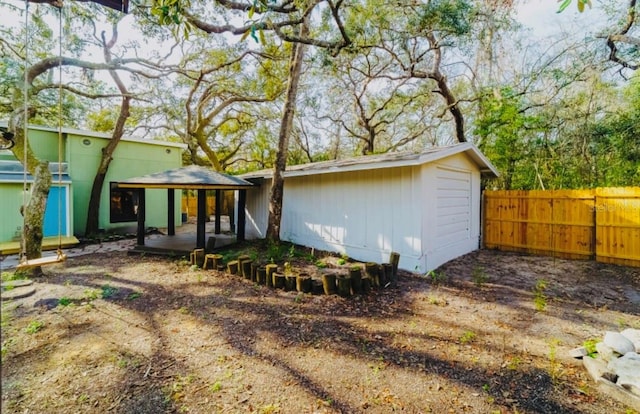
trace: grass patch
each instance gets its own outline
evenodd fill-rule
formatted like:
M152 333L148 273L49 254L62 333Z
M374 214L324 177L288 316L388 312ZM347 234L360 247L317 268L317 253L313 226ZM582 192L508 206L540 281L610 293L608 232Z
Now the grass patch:
M472 275L471 276L472 280L476 286L480 288L487 282L488 282L489 278L485 271L483 267L479 266L475 266L472 271Z
M587 356L592 357L590 358L595 358L595 357L597 353L596 344L601 341L597 339L591 338L592 339L588 339L583 342L583 346L587 352Z
M31 321L25 329L26 334L34 334L41 330L45 325L44 323L40 321L34 320L35 321Z
M461 344L466 344L472 342L476 339L476 334L472 331L465 331L461 336L459 340Z
M118 291L118 289L107 284L106 284L101 287L101 295L103 299L108 299L114 296Z
M28 278L27 274L23 272L17 271L15 272L2 272L0 277L2 282L5 282L17 280L23 280Z
M447 281L447 277L445 273L441 271L442 272L439 272L435 270L430 270L426 275L426 277L430 279L432 285L437 286L443 284Z
M545 311L547 304L547 298L545 294L545 291L547 287L547 282L543 279L538 279L535 285L533 290L534 294L534 299L533 299L536 310L541 311L539 312Z
M66 297L61 297L58 302L58 305L64 307L69 306L72 302L72 300L70 298Z

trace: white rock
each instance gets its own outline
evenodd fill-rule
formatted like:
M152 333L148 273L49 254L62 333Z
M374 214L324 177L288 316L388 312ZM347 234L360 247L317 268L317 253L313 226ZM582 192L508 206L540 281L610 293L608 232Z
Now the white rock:
M633 343L635 347L635 351L640 354L640 329L635 329L629 328L622 331L621 334L622 335L628 339Z
M615 358L614 351L612 348L602 342L598 342L595 347L601 359L605 361L609 361Z
M634 352L630 352L619 358L611 360L607 366L609 370L615 373L618 377L617 384L623 387L636 395L640 395L640 355Z
M607 331L605 335L603 340L604 344L611 348L620 355L624 355L629 352L635 352L635 347L632 341L627 338L621 334L616 332Z
M569 355L573 358L580 359L588 355L588 353L585 347L577 347L579 348L575 348L570 351L569 350Z

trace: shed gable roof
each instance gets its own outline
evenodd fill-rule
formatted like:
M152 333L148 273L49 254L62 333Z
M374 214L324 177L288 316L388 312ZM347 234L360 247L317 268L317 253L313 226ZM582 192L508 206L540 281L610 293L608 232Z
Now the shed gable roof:
M441 147L435 147L419 153L411 152L401 152L371 155L335 160L288 166L282 176L289 177L330 173L377 169L421 165L432 162L461 153L468 155L478 167L482 174L496 178L499 174L497 170L485 156L470 142ZM239 176L245 179L271 178L273 174L273 169L268 169L246 173Z

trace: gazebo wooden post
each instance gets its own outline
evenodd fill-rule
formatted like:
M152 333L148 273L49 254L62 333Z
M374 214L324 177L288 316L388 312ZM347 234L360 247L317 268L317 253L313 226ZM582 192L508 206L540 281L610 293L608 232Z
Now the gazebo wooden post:
M205 189L197 189L197 238L196 247L205 249L206 215L207 217L206 191Z
M168 235L172 236L175 235L175 189L169 187L167 190L168 209L167 207L167 225Z
M216 188L215 193L215 218L214 233L216 234L220 234L221 232L221 220L222 198L222 190Z
M137 221L137 244L141 246L145 245L145 223L146 215L145 211L146 207L145 196L145 189L141 187L138 191L138 198Z
M245 235L246 213L245 209L246 203L246 189L240 189L239 191L237 212L238 216L237 225L238 223L237 230L237 241L245 241Z

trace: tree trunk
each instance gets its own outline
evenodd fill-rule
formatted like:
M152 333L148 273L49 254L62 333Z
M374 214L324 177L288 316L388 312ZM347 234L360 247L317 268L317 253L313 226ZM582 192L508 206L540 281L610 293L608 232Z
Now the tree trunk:
M20 211L23 217L23 237L21 241L21 253L27 259L36 259L41 257L43 234L44 215L52 179L52 175L49 169L49 162L38 159L33 152L27 138L24 134L24 111L17 105L19 109L14 111L8 125L10 131L14 133L15 146L11 150L16 158L23 164L23 168L33 177L33 181L26 197L26 205L22 206ZM41 267L36 267L30 270L34 277L42 274Z
M27 259L33 259L41 257L41 252L43 237L43 228L44 216L49 192L52 180L51 172L49 170L47 161L43 161L38 164L35 169L34 181L31 187L28 203L23 207L24 223L24 237L22 249L25 254ZM38 267L32 270L33 275L38 275L42 273L41 268ZM58 213L63 215L63 212Z
M276 241L280 241L280 228L282 212L282 206L284 185L283 174L286 168L289 140L293 126L293 122L296 108L296 101L299 82L301 76L304 53L305 46L301 43L294 43L292 49L289 71L289 79L279 135L278 149L274 169L272 186L270 195L268 225L266 236L269 240ZM300 37L306 37L308 30L307 21L305 20L300 26Z
M102 190L109 166L113 158L113 154L124 133L124 128L126 121L130 115L130 104L131 98L128 93L128 91L115 70L110 70L109 73L123 96L119 115L110 140L107 146L103 148L100 163L93 182L87 212L87 216L85 230L85 237L93 237L99 232L99 215ZM104 32L102 32L103 48L104 57L107 63L111 62L111 56L110 51L117 39L117 31L114 25L113 30L112 39L107 43L105 39Z

